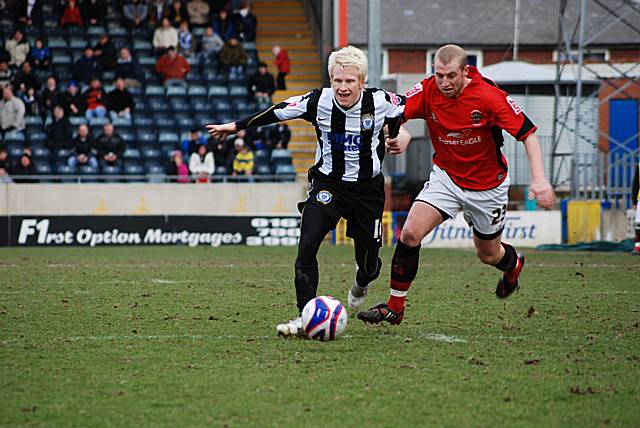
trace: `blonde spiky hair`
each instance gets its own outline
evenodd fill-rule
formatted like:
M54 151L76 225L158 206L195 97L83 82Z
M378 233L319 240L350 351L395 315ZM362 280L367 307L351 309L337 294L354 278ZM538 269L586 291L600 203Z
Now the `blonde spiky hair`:
M358 70L358 74L362 82L365 81L367 73L368 61L366 56L363 51L353 46L347 46L331 53L328 60L328 69L329 77L333 78L333 70L335 66L339 66L343 68L350 67L356 68Z

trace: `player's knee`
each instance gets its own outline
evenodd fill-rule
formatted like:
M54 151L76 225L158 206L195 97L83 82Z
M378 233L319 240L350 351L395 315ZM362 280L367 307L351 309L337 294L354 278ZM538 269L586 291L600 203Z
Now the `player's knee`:
M482 263L494 266L500 261L500 257L499 253L490 252L484 251L480 249L476 249L476 254Z
M411 228L402 228L400 240L406 245L410 247L415 247L421 244L422 239L421 235L417 233L417 231Z

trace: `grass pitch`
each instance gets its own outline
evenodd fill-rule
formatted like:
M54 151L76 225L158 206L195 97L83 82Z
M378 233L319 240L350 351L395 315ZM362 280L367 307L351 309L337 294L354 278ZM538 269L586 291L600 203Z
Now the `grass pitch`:
M345 336L331 343L276 338L274 325L294 315L293 248L154 248L2 249L0 255L0 424L4 426L132 426L283 427L332 426L351 427L468 426L493 427L640 426L640 260L626 254L525 252L527 256L521 293L503 302L493 295L498 273L476 260L472 250L422 250L419 274L411 289L405 321L401 326L365 326L351 313ZM352 249L323 246L320 253L320 294L331 294L344 301L354 273ZM376 283L367 304L387 299L390 249L384 249L384 273Z

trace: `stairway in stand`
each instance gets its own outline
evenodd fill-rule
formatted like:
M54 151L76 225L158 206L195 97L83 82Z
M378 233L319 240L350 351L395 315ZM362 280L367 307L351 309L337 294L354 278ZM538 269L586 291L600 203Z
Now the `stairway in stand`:
M268 64L270 72L276 77L278 72L273 64L272 46L278 45L287 50L291 63L291 73L287 75L286 80L287 90L277 90L273 97L273 103L280 102L292 96L303 94L312 89L321 87L321 64L316 46L301 1L253 0L253 13L257 16L258 24L256 44L260 60ZM315 129L307 122L300 119L287 122L292 132L292 137L289 146L293 159L293 165L299 176L306 176L306 171L314 164L316 145Z

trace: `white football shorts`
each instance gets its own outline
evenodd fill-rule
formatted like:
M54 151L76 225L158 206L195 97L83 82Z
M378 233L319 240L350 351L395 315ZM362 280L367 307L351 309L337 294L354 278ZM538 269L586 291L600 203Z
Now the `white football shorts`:
M636 226L637 225L640 225L640 200L636 206L635 221Z
M450 217L453 218L462 210L465 221L473 228L475 235L482 239L489 240L494 238L501 234L506 222L506 212L508 200L508 190L510 183L509 175L499 186L492 189L481 191L466 190L455 184L444 170L434 165L430 177L417 197L416 201L426 202Z

